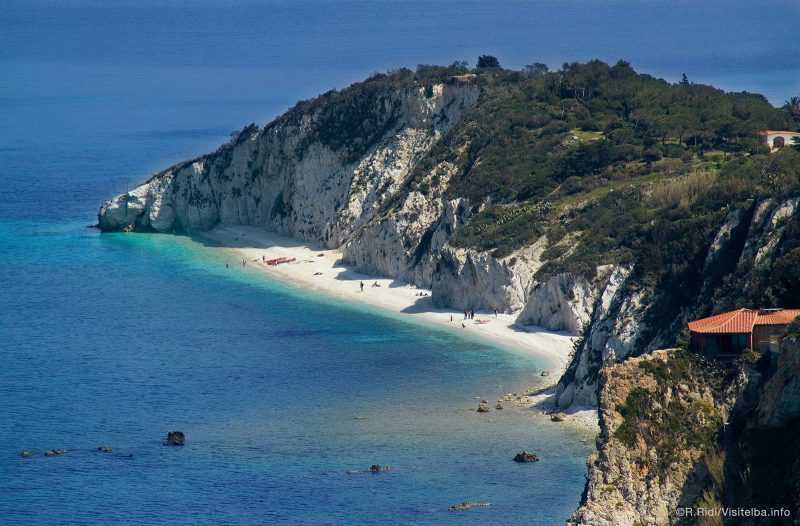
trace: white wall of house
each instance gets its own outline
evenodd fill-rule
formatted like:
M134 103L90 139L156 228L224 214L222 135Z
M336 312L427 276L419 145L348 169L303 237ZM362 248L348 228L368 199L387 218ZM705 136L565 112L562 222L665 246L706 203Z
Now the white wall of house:
M794 144L793 140L796 136L800 141L800 133L787 131L770 131L762 132L761 135L764 140L766 145L769 147L771 152L777 151L784 146L791 146Z

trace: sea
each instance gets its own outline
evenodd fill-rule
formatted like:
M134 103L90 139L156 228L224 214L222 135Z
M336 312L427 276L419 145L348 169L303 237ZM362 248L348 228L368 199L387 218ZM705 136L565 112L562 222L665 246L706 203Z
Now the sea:
M675 81L685 72L691 81L763 93L776 106L800 90L800 44L795 31L800 12L797 2L705 1L372 1L282 0L260 1L84 1L2 0L0 14L0 525L267 525L271 524L562 525L581 498L592 437L522 408L476 414L477 402L540 385L542 364L534 354L509 350L283 284L248 268L225 268L226 254L187 237L141 234L101 234L92 228L100 203L172 163L212 150L249 122L264 124L297 101L389 69L494 55L509 68L542 61L553 68L576 59L628 60L636 69ZM185 447L164 447L161 440L173 429L186 433ZM464 501L489 502L490 506L463 512L448 512L449 505ZM517 465L512 456L524 449L538 453L541 462ZM373 463L392 467L383 474L367 473ZM46 457L45 450L66 449L62 456Z

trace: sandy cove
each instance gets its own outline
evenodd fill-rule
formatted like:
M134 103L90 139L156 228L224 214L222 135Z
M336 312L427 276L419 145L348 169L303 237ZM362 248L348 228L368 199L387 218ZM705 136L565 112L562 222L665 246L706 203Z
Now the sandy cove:
M372 276L360 273L342 264L341 251L315 247L311 244L278 235L255 227L237 226L220 226L201 235L200 240L214 246L232 250L236 255L230 263L238 266L244 258L249 267L255 267L282 281L347 301L374 306L391 312L404 314L418 321L458 331L460 336L473 338L518 352L523 352L538 358L554 382L566 368L573 337L532 326L522 327L515 325L515 315L489 313L476 311L474 319L464 320L464 312L433 307L430 291L392 279ZM515 401L547 412L552 408L553 388L534 394L523 394ZM596 409L575 409L565 416L565 422L579 425L583 428L597 428ZM292 262L269 266L265 261L278 258L295 258ZM362 281L365 285L362 293L359 285Z

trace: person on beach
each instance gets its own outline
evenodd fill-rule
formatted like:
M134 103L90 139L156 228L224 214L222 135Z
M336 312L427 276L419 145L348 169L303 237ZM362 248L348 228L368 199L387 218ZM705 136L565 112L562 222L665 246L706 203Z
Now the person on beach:
M496 319L498 317L498 313L497 309L494 309L494 314Z
M450 323L454 322L453 321L453 316L451 312L450 317Z
M364 288L364 283L362 280L360 283L360 290L363 294Z

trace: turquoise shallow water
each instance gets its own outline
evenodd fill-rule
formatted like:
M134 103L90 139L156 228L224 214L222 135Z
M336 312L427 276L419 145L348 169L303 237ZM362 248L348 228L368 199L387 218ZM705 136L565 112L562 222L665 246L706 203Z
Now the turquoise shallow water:
M800 42L795 37L796 2L777 1L768 10L748 1L664 2L509 1L502 4L472 0L429 2L358 1L98 0L6 0L0 18L0 493L0 525L214 524L459 524L546 525L563 523L580 498L589 446L582 437L521 411L475 414L476 396L491 399L537 380L538 364L533 359L290 288L240 268L225 270L223 256L183 237L101 234L89 228L99 203L166 165L210 150L248 122L263 123L296 101L394 67L469 59L491 52L513 68L539 60L555 68L563 61L625 58L638 68L675 80L685 71L692 80L766 93L775 104L800 90ZM172 428L188 432L188 445L181 449L164 448L159 441ZM450 514L447 505L467 499L490 501L491 508ZM520 467L509 459L522 448L537 450L544 461ZM384 475L348 474L376 463L392 465L393 471ZM43 458L44 449L67 448L63 457ZM110 456L93 450L102 443L115 448ZM34 459L19 458L22 448L36 451Z
M584 474L585 438L522 411L494 412L488 417L475 414L476 395L491 398L535 382L536 362L530 358L461 339L444 332L375 315L266 280L259 272L224 268L224 256L185 238L153 235L101 235L79 223L3 222L0 226L2 256L0 304L7 306L0 320L4 366L0 372L0 470L0 515L12 524L205 523L411 524L462 523L552 524L564 519L577 501ZM161 447L159 440L171 428L187 431L190 445L180 450ZM467 499L491 501L491 508L463 514L448 513L447 505ZM517 466L510 458L521 448L534 449L547 460L535 465ZM390 464L394 471L384 475L348 474L374 463ZM42 451L58 446L69 450L62 458L45 458ZM93 451L100 443L114 446L111 456ZM31 460L17 457L23 447L38 452Z

